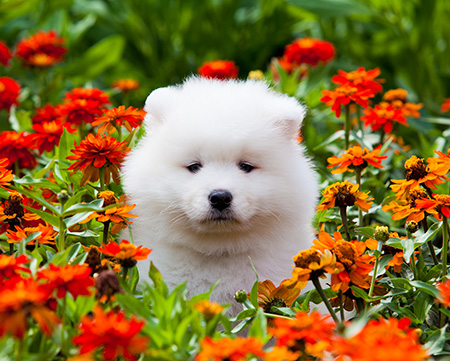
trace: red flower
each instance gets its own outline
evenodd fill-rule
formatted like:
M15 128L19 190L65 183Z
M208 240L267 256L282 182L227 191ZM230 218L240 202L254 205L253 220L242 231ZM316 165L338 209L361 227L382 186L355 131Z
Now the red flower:
M113 242L107 244L103 244L99 249L100 252L108 256L114 257L122 266L127 268L132 267L136 264L136 261L145 260L148 256L152 250L144 247L142 245L137 247L126 240L122 240L120 244Z
M17 45L16 55L23 60L24 64L31 66L44 67L52 66L63 60L63 56L67 51L63 45L66 39L58 36L56 32L52 30L48 32L40 31L30 37L19 42Z
M34 124L36 124L46 122L52 122L61 119L61 115L59 107L48 104L47 103L44 107L36 109L36 113L32 118L33 125Z
M8 66L10 60L12 56L9 47L2 41L0 41L0 64L5 65L3 66Z
M306 37L307 38L298 39L287 45L282 59L285 63L298 65L303 64L309 64L315 67L320 62L325 63L329 62L335 55L335 47L330 43L323 40Z
M60 120L55 120L57 121L45 122L38 124L34 124L33 128L36 132L29 135L30 140L29 141L30 147L38 150L41 155L45 151L49 152L53 150L55 146L59 146L60 139L63 133L64 128ZM76 130L68 127L67 130L72 133L76 131Z
M7 186L9 186L13 178L13 174L11 170L7 169L9 163L8 159L4 158L0 160L0 187L4 189L8 190Z
M70 91L72 92L67 92L65 95L64 101L73 101L81 99L87 100L94 101L98 102L98 107L104 107L109 104L110 104L109 99L109 95L106 93L96 88L75 88Z
M237 78L238 76L239 68L235 65L234 61L222 60L213 60L215 61L205 62L198 68L198 72L201 76L209 78L213 78L222 80L232 78Z
M7 77L0 77L0 112L2 108L3 109L9 110L12 105L19 105L18 97L21 90L20 86L14 79Z
M323 90L322 93L324 96L319 100L325 102L327 106L331 106L331 110L335 112L337 118L341 115L341 105L347 105L351 102L357 103L363 107L367 107L369 98L374 96L373 92L369 89L363 90L359 90L357 87L347 84L339 86L334 90Z
M106 360L115 360L122 356L126 359L132 361L137 360L137 356L146 350L150 341L148 337L138 335L144 326L144 322L137 320L133 315L128 321L125 317L125 313L121 312L116 313L112 311L106 314L100 306L96 306L93 311L93 316L86 316L82 319L79 328L82 332L72 340L75 344L81 346L80 353L83 354L103 349L103 358Z
M366 126L371 125L373 131L383 128L384 132L388 133L392 131L393 127L393 122L397 122L402 124L408 127L407 121L401 109L395 108L390 105L386 104L384 105L377 105L373 108L371 107L364 110L365 116L360 117L362 121L364 121Z
M347 85L358 88L359 91L366 90L370 90L374 95L382 90L381 82L384 80L380 79L376 79L380 72L379 67L372 70L366 70L362 66L356 70L351 72L346 72L338 69L338 75L333 76L331 81L336 84L343 85Z
M84 185L88 182L97 182L100 177L100 169L104 167L105 173L105 183L109 184L111 174L113 179L116 184L120 184L119 171L119 167L125 156L130 150L124 142L118 142L115 138L108 136L95 136L89 133L88 136L75 148L71 152L75 154L66 158L70 160L77 160L67 170L82 170L84 175L81 181L81 185Z
M30 270L22 265L30 262L27 256L23 254L17 257L9 256L1 253L0 258L0 283L4 282L6 278L7 279L19 276L23 272L30 273Z
M38 272L38 277L48 281L45 285L48 289L57 291L56 297L61 298L65 296L68 291L75 299L80 295L90 296L92 292L91 287L94 286L94 281L90 276L91 272L91 268L89 267L78 265L69 265L60 267L50 264L48 269L43 269Z
M442 113L450 111L450 98L446 98L445 100L444 98L444 102L441 106L441 111Z
M18 133L14 131L5 131L0 133L0 158L7 158L9 162L7 166L8 169L13 169L15 161L19 163L18 164L19 168L24 169L24 168L31 169L36 168L37 162L34 156L30 151L30 139L28 134L24 132Z
M442 282L438 283L436 286L439 292L439 296L437 298L439 302L440 303L446 307L450 307L450 280L448 279L447 279Z
M64 104L58 105L58 110L60 111L64 121L70 125L79 125L83 123L92 123L95 119L97 117L103 114L103 107L100 107L98 102L90 100L82 99L77 99Z
M117 128L123 125L130 133L133 128L140 126L146 113L136 108L130 107L126 108L122 105L117 108L114 108L105 112L104 116L98 117L95 120L92 124L92 126L100 125L97 134L101 134L106 130L108 134L112 134Z

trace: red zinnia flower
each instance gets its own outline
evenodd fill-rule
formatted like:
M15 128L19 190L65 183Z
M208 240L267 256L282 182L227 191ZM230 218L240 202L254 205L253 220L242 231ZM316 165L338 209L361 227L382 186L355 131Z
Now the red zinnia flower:
M85 185L88 182L97 182L100 177L100 169L104 167L105 173L105 183L109 184L111 175L116 184L120 184L119 167L125 156L130 150L124 142L118 142L115 138L108 136L96 136L89 134L77 147L70 151L75 154L66 158L70 160L77 160L67 169L72 171L82 170L84 175L81 181L81 185Z
M120 244L113 242L107 244L103 244L99 249L100 252L108 256L113 257L124 267L133 267L136 263L136 261L145 260L148 256L152 250L144 247L141 245L137 247L126 240L122 240Z
M32 120L33 124L36 124L46 122L52 122L58 120L60 120L61 116L60 110L58 106L54 106L47 103L44 107L36 109L36 113L33 117L32 115Z
M29 135L30 141L29 140L30 147L38 150L41 155L45 151L49 152L53 150L55 146L59 146L60 139L63 133L64 128L60 120L55 120L57 121L45 122L38 124L34 124L33 128L36 132ZM67 129L71 134L77 130L67 127Z
M322 93L324 95L319 101L325 102L327 106L331 106L331 110L335 112L337 118L341 115L341 105L347 105L351 102L357 103L363 107L367 107L369 98L373 97L374 95L370 89L360 90L357 87L347 84L339 86L333 90L323 90Z
M114 82L113 81L112 87L117 89L123 92L127 92L137 90L139 87L139 82L133 79L129 78L125 79L119 79Z
M438 283L436 286L439 292L438 300L439 302L440 303L446 307L450 307L450 280L448 279L443 282Z
M45 284L49 289L57 291L56 297L61 298L65 296L68 291L75 299L80 295L90 296L92 292L91 288L94 284L94 280L90 276L91 272L91 268L89 267L78 265L69 265L60 267L50 264L48 269L43 269L38 272L38 277L49 282Z
M17 257L9 256L10 255L0 254L0 283L4 282L6 278L7 279L19 276L21 272L30 273L30 270L22 265L30 262L27 256L23 254Z
M450 111L450 98L446 98L445 100L444 98L444 102L441 106L441 111L442 113Z
M28 134L24 132L18 133L14 131L5 131L0 133L0 158L7 158L9 162L7 166L8 169L13 169L15 162L18 162L18 166L22 169L26 168L28 169L32 169L37 166L37 162L34 156L30 151L30 139Z
M95 101L83 99L77 99L64 104L59 105L58 108L65 122L71 125L79 125L83 123L92 123L95 119L97 117L103 114L103 107L99 107L99 103Z
M18 99L21 88L19 84L13 79L8 77L0 77L0 111L3 109L9 110L12 105L18 105L19 103Z
M361 117L361 121L365 121L365 125L367 126L371 125L373 131L383 128L384 132L388 133L392 131L393 127L393 122L400 123L408 127L407 121L401 109L395 108L387 103L383 105L377 105L373 108L371 107L364 110L365 116Z
M347 85L358 88L359 91L366 90L370 90L374 95L382 90L381 82L384 80L380 79L376 79L380 72L379 67L371 70L365 70L365 68L361 67L354 71L346 72L338 69L338 75L333 76L331 80L333 83L341 85Z
M222 60L213 60L215 61L206 62L202 64L203 65L198 68L198 72L201 76L209 78L213 78L222 80L232 78L237 78L238 76L239 68L235 65L234 61Z
M109 104L110 104L109 99L109 95L106 93L96 88L75 88L70 91L72 92L67 92L65 95L64 101L72 101L82 99L94 101L98 102L98 107L104 107Z
M63 60L63 56L68 50L63 46L65 39L58 36L56 32L52 30L48 32L40 31L28 38L21 41L17 44L16 56L23 59L24 64L31 66L44 67L51 66Z
M297 65L304 64L309 64L315 67L320 62L325 63L329 62L335 55L335 48L331 43L323 40L306 37L307 38L298 39L287 45L282 59L288 63Z
M95 120L92 124L92 126L100 125L97 134L101 134L106 130L107 134L112 134L116 129L118 127L124 126L130 133L133 128L140 126L146 113L136 108L130 107L126 108L122 105L117 108L114 108L105 112L104 116L98 117Z
M125 317L125 313L121 312L116 313L112 311L106 314L100 306L96 306L93 311L93 316L84 316L79 327L82 333L73 339L74 344L81 346L80 353L83 354L103 349L103 358L106 360L115 360L122 356L126 359L132 361L137 360L137 356L146 350L150 341L148 337L138 335L144 326L144 322L137 320L133 315L128 321Z
M11 52L8 46L2 41L0 41L0 64L7 66L9 63L9 61L11 58L12 57Z

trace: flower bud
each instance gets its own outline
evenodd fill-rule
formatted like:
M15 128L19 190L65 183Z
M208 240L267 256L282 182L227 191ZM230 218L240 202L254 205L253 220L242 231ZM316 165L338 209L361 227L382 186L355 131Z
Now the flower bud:
M65 190L63 190L57 194L57 198L58 200L61 204L65 204L69 199L70 197L69 193Z
M377 226L375 229L374 234L374 238L378 241L384 243L389 239L389 228L386 226Z
M417 222L413 221L408 221L406 224L406 230L412 234L418 231L418 226Z
M237 302L240 303L244 303L248 298L247 292L241 290L236 292L234 297Z

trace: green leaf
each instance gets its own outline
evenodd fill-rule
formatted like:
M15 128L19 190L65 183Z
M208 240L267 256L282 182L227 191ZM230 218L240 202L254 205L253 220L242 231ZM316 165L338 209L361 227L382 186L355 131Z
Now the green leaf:
M416 281L410 281L410 285L416 288L421 291L422 291L434 297L434 298L438 297L439 293L439 292L437 289L437 288L430 284L418 280Z
M313 0L315 1L307 0L289 0L288 2L296 6L309 11L323 17L337 17L353 15L371 15L372 13L369 7L368 7L363 3L359 1L353 0Z
M261 309L258 309L258 311L255 316L251 325L250 326L248 335L251 337L257 337L263 339L267 337L267 319L264 313Z
M447 339L446 330L448 326L449 325L445 325L444 327L438 330L434 330L430 335L426 341L424 347L427 351L429 355L436 355L440 353L444 348Z
M434 298L427 294L423 293L420 293L415 297L414 302L414 312L418 319L422 322L424 322L426 317L428 314L434 303Z
M90 215L94 212L91 211L86 212L78 213L71 217L65 218L64 221L66 228L72 227L74 225L84 220Z
M61 214L65 217L75 214L85 212L100 212L105 210L106 209L102 207L104 200L102 199L96 199L87 204L79 203L75 204L64 210L65 211Z
M33 213L37 214L40 218L51 225L57 229L59 229L60 224L59 223L59 218L55 216L50 213L42 211L26 206L23 207L25 208Z
M152 280L155 288L160 294L166 297L167 297L169 291L167 286L163 279L161 274L158 269L154 266L153 262L151 262L149 272L148 274L150 279Z
M61 136L59 145L57 149L58 160L65 162L67 161L66 157L72 154L70 150L74 148L75 144L75 135L71 133L69 133L64 127L62 136Z
M374 227L356 227L358 228L354 228L355 232L365 237L370 238L374 238L373 233L374 235Z

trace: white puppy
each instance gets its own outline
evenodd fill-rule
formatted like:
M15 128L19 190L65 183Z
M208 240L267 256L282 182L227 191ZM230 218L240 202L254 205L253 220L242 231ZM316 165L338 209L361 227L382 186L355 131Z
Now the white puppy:
M263 81L225 81L191 77L181 85L157 89L150 94L144 107L147 112L145 120L146 134L124 163L123 169L125 191L139 216L132 226L135 243L154 249L150 256L170 288L187 280L189 296L207 291L214 282L221 280L212 295L212 299L223 303L233 302L233 296L239 289L249 291L256 278L248 258L257 270L260 280L271 279L276 285L291 275L293 262L292 257L302 250L310 247L314 238L310 225L318 195L318 186L310 163L295 140L306 110L295 99L272 91ZM149 263L140 263L140 276L147 278Z

